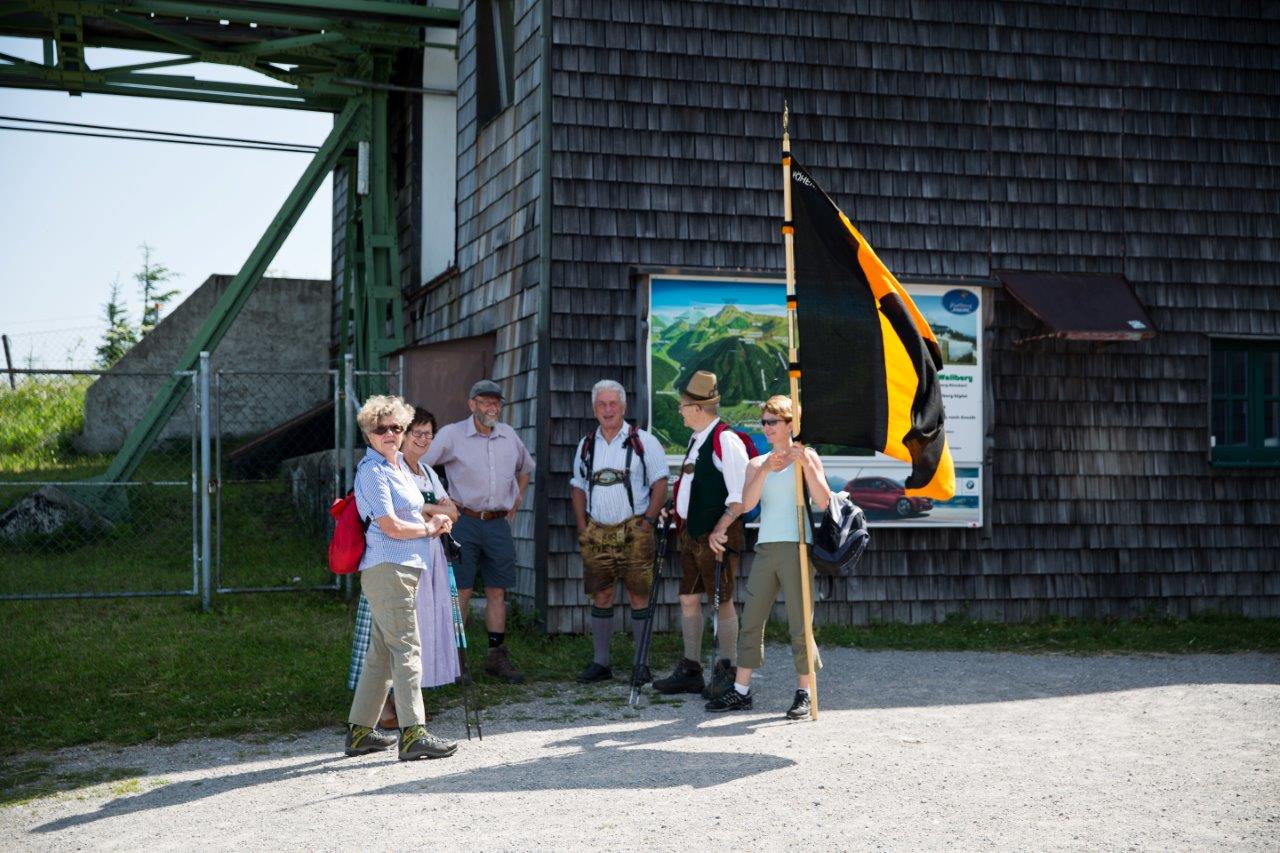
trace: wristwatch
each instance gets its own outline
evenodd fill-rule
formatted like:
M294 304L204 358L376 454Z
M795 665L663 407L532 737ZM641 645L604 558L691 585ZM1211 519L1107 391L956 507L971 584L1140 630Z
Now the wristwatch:
M648 523L649 526L656 529L656 520L642 514L641 518L644 522Z

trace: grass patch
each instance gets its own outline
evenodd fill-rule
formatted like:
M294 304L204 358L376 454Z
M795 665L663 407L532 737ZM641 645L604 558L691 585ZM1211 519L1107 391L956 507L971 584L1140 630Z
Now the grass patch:
M37 799L80 789L107 782L117 782L110 788L114 796L141 792L144 786L138 777L145 775L145 770L129 767L111 767L79 772L51 772L51 762L32 760L0 771L0 808L18 805Z
M0 656L0 755L96 742L123 744L216 736L268 737L333 726L336 738L352 699L345 683L355 606L326 593L295 594L216 597L213 612L200 614L192 601L171 599L88 601L11 602L0 604L7 634ZM1280 620L1249 620L1219 615L1183 620L1086 621L1059 619L1020 625L986 624L956 618L937 625L824 626L817 631L820 645L875 649L961 650L1095 653L1280 652ZM556 698L557 685L571 682L592 655L588 636L538 636L527 617L515 613L507 626L511 656L527 677L526 685L497 684L482 675L486 644L482 619L471 619L468 660L480 704L486 708L509 702ZM36 788L49 766L32 761L4 771L5 788ZM655 635L651 663L658 675L681 653L679 634ZM427 711L438 713L461 705L461 689L453 686L424 692ZM621 686L632 661L630 636L615 637L611 662ZM566 717L582 718L586 709L614 698L606 690L565 700ZM786 642L785 626L769 625L769 640ZM681 701L651 694L654 704Z
M71 439L80 433L83 426L84 399L86 390L93 380L92 376L57 376L41 377L29 376L17 388L0 390L0 472L19 471L54 463L69 450Z

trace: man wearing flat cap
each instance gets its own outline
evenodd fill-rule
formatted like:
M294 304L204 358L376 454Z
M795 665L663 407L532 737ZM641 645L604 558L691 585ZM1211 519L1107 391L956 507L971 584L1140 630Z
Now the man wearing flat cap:
M702 370L695 372L681 393L680 411L685 426L693 431L675 488L675 509L679 530L679 547L682 576L679 590L684 653L670 677L653 682L655 690L665 693L701 693L710 699L732 688L738 631L738 619L733 597L744 538L741 501L748 459L747 449L740 437L719 418L719 396L716 375ZM720 608L713 616L717 619L718 657L711 684L705 686L700 662L703 625L701 597L705 595L711 602L715 583L716 556L709 544L714 541L718 547L730 547L720 579Z
M524 680L509 658L505 644L505 592L516 584L515 551L511 527L535 469L532 457L512 427L499 421L505 399L498 383L485 379L472 385L468 401L471 417L440 429L423 460L429 466L444 465L451 496L461 513L451 532L463 555L455 569L461 607L464 617L478 576L482 579L486 601L485 618L489 644L485 673L513 684Z

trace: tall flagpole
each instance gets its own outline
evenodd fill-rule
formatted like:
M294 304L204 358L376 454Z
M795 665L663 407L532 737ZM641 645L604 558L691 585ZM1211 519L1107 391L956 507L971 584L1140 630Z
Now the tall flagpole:
M789 129L789 107L784 100L782 147L782 169L784 200L784 221L782 229L785 251L789 351L789 381L793 415L792 424L793 439L799 436L801 424L799 394L801 372L798 357L798 336L794 252L794 226L792 220L791 165ZM818 696L815 666L816 645L812 631L812 606L809 562L805 539L808 523L805 514L808 510L805 499L803 466L797 464L795 481L801 598L801 604L810 691L810 717L815 721L818 716Z

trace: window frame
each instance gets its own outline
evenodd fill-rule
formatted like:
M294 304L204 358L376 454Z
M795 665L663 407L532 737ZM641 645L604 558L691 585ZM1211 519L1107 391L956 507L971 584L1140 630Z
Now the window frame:
M481 129L499 118L515 101L515 45L516 11L514 0L479 0L475 5L476 23L475 73L476 77L476 125Z
M1210 337L1208 383L1208 441L1210 462L1215 467L1280 468L1280 446L1268 447L1263 445L1265 406L1272 403L1280 404L1280 393L1268 394L1264 384L1265 372L1264 357L1273 354L1280 354L1280 338L1238 338ZM1230 401L1243 399L1245 403L1245 445L1216 446L1214 442L1214 419L1219 406L1226 406ZM1229 387L1221 393L1216 392L1213 384L1215 360L1229 353L1246 353L1244 395L1232 393ZM1225 431L1230 432L1232 414L1229 409L1225 413Z

